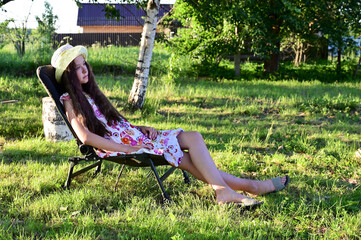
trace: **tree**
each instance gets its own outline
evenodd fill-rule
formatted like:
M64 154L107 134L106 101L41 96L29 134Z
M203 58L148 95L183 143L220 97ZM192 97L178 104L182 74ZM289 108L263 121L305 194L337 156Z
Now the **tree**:
M361 28L361 18L360 14L361 10L361 4L359 0L331 0L327 1L314 1L314 19L313 24L315 29L321 33L327 40L332 49L337 52L337 63L336 70L337 74L341 74L342 53L350 46L354 47L356 43L354 40Z
M239 65L239 53L248 49L246 43L248 39L251 39L253 52L264 59L264 72L273 72L278 69L280 54L280 46L281 40L290 34L297 23L297 15L300 10L293 4L288 1L280 0L253 1L249 0L211 0L207 1L181 0L176 3L176 12L175 16L185 23L191 29L187 32L193 36L184 35L182 31L180 37L182 42L188 42L188 51L199 56L203 53L203 63L210 60L215 62L219 61L219 56L235 55L235 70L238 72L237 66ZM178 46L183 48L184 44Z
M245 10L248 14L245 19L245 24L248 28L249 33L252 39L252 47L253 51L264 59L264 72L271 73L278 71L281 51L281 41L288 37L299 29L300 25L307 23L307 19L302 18L300 7L302 0L284 1L286 0L275 0L257 1L245 0Z
M244 26L244 20L245 14L242 1L222 1L214 0L204 1L182 0L176 2L174 13L171 17L176 20L181 21L184 28L180 29L176 37L167 41L170 48L176 54L180 54L189 55L202 66L200 69L205 69L209 72L209 68L218 66L222 58L233 54L235 59L235 75L239 75L240 57L240 52L246 51L247 30Z
M29 38L30 32L27 28L27 24L29 17L31 13L31 10L32 4L27 15L24 20L20 23L20 26L15 23L14 19L10 19L3 22L5 23L1 25L2 29L2 33L5 35L7 40L13 43L14 46L17 51L18 55L22 57L25 53L26 42L27 42ZM0 7L9 2L11 1L1 1L0 3ZM11 23L15 26L12 28L10 28L9 25Z
M264 72L271 73L278 70L281 51L281 43L286 39L293 39L291 47L294 47L296 65L301 61L305 61L306 50L317 45L320 49L324 49L325 41L335 45L338 49L338 70L341 66L341 53L348 44L350 39L350 26L360 25L360 0L329 0L325 1L309 0L266 0L262 1L244 0L224 0L214 1L178 0L176 5L175 16L180 19L189 30L182 30L173 43L184 51L191 54L196 58L202 57L202 64L209 61L219 62L219 56L230 54L232 47L228 43L238 44L238 49L233 47L237 57L237 51L243 50L240 45L244 45L246 39L251 39L252 52L264 58ZM235 31L227 31L226 23L233 25ZM230 39L239 41L230 41Z
M50 2L45 1L44 4L45 9L45 13L42 14L41 18L37 16L36 15L36 19L38 23L37 32L39 35L41 39L40 40L43 44L50 45L52 44L53 35L54 35L56 28L56 21L58 20L58 16L53 14L53 7L48 3Z

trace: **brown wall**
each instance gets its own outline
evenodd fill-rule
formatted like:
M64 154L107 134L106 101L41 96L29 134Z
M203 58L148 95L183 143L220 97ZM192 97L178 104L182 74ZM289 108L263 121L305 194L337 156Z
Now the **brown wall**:
M54 49L62 42L63 43L67 42L73 45L83 45L90 46L95 43L99 43L105 46L110 44L119 46L138 46L140 42L141 38L141 33L80 33L76 34L54 34Z
M143 27L141 26L80 26L83 27L83 33L142 33Z
M142 33L143 29L143 26L79 26L83 28L83 33ZM157 27L156 32L160 32L160 31Z

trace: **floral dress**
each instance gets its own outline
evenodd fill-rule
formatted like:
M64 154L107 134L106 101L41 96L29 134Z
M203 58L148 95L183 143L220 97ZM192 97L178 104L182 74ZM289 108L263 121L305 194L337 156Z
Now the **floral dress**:
M155 140L150 139L142 133L138 127L131 124L127 120L123 119L119 122L114 122L114 124L109 124L104 116L100 111L91 97L85 94L96 116L104 125L109 132L110 133L103 137L107 139L112 140L118 143L131 146L140 145L147 145L151 147L151 150L145 149L141 149L133 153L140 153L144 152L157 155L163 155L164 157L172 166L177 167L180 163L183 157L183 153L179 145L177 137L179 133L183 131L181 128L177 129L167 130L162 130ZM97 153L101 158L112 156L116 156L127 153L121 152L106 152L99 149L98 148ZM70 100L70 97L67 92L60 97L60 101L63 103L64 100Z

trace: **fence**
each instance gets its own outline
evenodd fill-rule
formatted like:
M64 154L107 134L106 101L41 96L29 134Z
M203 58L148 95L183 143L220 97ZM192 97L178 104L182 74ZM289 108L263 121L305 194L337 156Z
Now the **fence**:
M81 33L77 34L58 34L54 35L54 47L56 48L62 40L65 44L67 42L73 45L84 45L89 46L93 44L98 43L102 45L110 45L110 44L118 46L139 46L141 39L141 33Z

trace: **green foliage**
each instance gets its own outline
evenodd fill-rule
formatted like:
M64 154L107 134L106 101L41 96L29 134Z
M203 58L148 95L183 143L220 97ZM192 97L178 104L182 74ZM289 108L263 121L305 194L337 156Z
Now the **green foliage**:
M189 0L177 1L175 13L173 17L181 21L187 29L182 29L177 36L169 41L172 48L177 53L189 53L196 59L203 64L218 64L221 58L230 55L241 53L246 54L252 52L267 60L272 54L279 53L279 43L302 23L306 19L297 19L300 10L295 4L284 1L265 1L261 2L249 1L204 1L202 2ZM179 47L174 48L174 45Z
M237 33L235 29L241 24L239 20L241 5L234 2L225 6L225 2L213 1L203 1L199 2L189 1L177 1L174 14L170 17L181 21L185 28L178 29L177 37L165 41L171 51L177 54L190 55L196 63L204 64L208 67L212 65L217 66L222 58L230 54L234 54L246 48L243 44L245 36L241 31ZM227 8L227 11L220 10Z
M19 56L22 57L25 53L25 49L26 43L29 39L30 32L27 28L27 18L22 22L21 27L15 24L15 20L13 19L9 19L0 24L0 32L2 40L2 46L3 46L9 43L12 43L16 50ZM10 24L14 25L14 27L9 27Z
M38 22L38 26L35 32L32 33L32 36L34 43L33 45L37 52L42 54L47 53L51 54L53 51L52 46L53 48L53 35L55 34L56 26L56 22L58 18L58 16L53 14L53 9L49 2L45 1L44 4L45 9L45 13L42 14L41 19L38 15L36 18L37 22Z
M339 0L327 1L300 0L288 1L281 0L269 1L250 1L246 0L238 1L203 1L183 0L177 2L172 18L181 22L185 28L180 30L175 37L166 41L175 55L184 54L192 56L193 63L200 65L205 64L207 69L209 65L219 65L221 58L238 53L247 54L252 53L264 60L265 67L261 70L270 73L278 71L278 61L280 52L290 55L289 50L293 50L290 57L296 58L295 53L307 54L307 59L314 60L320 58L320 52L324 58L328 43L342 52L354 47L356 43L353 39L359 36L360 20L360 3L356 0L343 1ZM340 61L337 66L337 75L341 76L342 69ZM284 43L283 49L279 46ZM297 58L296 65L300 62Z
M26 17L19 26L13 19L9 19L0 24L0 30L1 38L3 42L0 45L0 49L9 43L12 43L16 50L19 56L22 57L26 54L26 49L30 46L36 49L35 54L37 54L36 59L39 55L43 56L44 54L52 52L52 45L53 35L56 29L55 24L58 17L53 14L51 6L46 0L44 4L45 8L45 13L43 13L41 18L37 16L36 19L38 23L38 28L34 31L32 31L27 28L27 23L30 12ZM11 23L14 27L9 27Z

